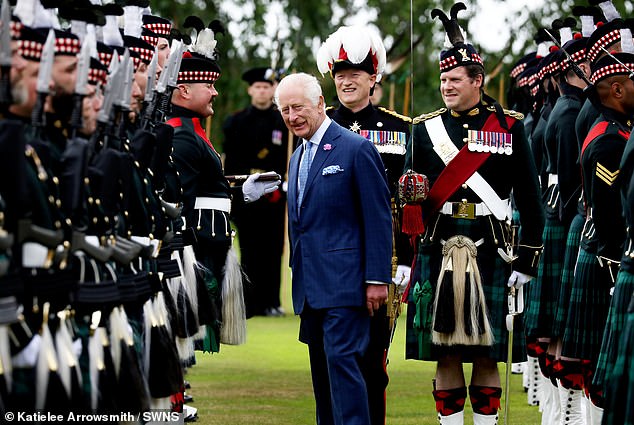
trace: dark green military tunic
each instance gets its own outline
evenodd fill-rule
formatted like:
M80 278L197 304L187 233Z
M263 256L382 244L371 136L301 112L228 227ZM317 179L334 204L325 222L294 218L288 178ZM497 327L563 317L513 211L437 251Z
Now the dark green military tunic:
M418 258L409 297L407 346L406 357L426 360L437 359L440 355L458 352L462 354L465 362L477 356L486 356L500 361L506 358L507 335L505 319L508 310L506 301L507 281L511 268L498 254L497 248L506 249L505 244L511 242L507 224L491 215L476 216L473 220L437 213L427 219L427 227L419 245ZM489 317L495 342L493 346L448 346L432 345L430 353L424 351L425 342L418 337L429 338L428 329L424 329L428 316L424 311L417 315L426 296L433 296L440 270L442 258L442 242L456 235L463 235L475 241L484 240L477 248L477 258ZM508 199L512 191L521 222L522 229L519 239L518 259L512 264L514 270L535 276L541 249L541 238L544 222L535 165L524 131L520 114L507 110L506 115L513 118L509 132L512 136L512 149L507 153L493 153L477 171L501 199ZM414 171L427 175L432 186L446 165L434 151L432 142L425 126L427 120L439 115L451 140L458 149L463 148L469 129L480 130L493 111L493 106L478 104L475 108L460 114L444 109L416 118L409 144L413 142ZM468 187L463 185L447 201L478 203L483 201ZM516 338L517 349L513 356L523 354L523 338ZM424 284L428 280L433 294L425 294ZM411 162L412 149L408 145L406 164Z
M587 216L581 237L579 254L573 286L570 296L570 305L565 332L563 336L562 356L584 359L596 362L598 357L610 300L610 289L613 285L617 270L617 265L622 255L625 236L625 225L622 215L622 208L617 179L622 155L632 126L629 118L611 109L600 106L601 115L586 138L581 156L583 187Z
M558 98L550 114L544 133L543 141L545 157L545 175L549 179L541 184L545 189L543 201L546 220L543 236L544 251L540 261L537 277L530 285L527 292L525 321L526 325L526 336L530 339L551 336L554 317L562 300L559 300L561 276L567 236L570 221L576 212L577 202L580 192L580 174L576 161L578 154L578 143L573 136L577 115L581 107L580 97L581 89L568 85L563 85L563 96ZM567 207L568 216L563 219L564 203Z
M178 173L183 193L183 206L182 215L187 220L183 231L185 243L192 244L198 261L204 265L213 275L205 278L208 298L201 296L199 291L199 306L198 313L201 324L210 325L215 335L215 342L219 341L221 314L220 286L224 276L223 269L228 251L231 245L232 232L229 219L229 212L221 209L203 208L195 209L196 199L209 198L226 203L231 201L230 185L224 176L220 157L207 137L201 121L203 118L189 110L174 105L168 122L174 129L173 146L174 150L172 155L175 167ZM220 348L212 342L212 351L216 351Z
M232 217L239 232L241 263L253 286L254 292L249 314L264 314L280 306L281 259L284 241L284 229L286 193L280 188L274 192L246 205L240 195L235 197L232 207ZM274 171L285 177L288 154L288 131L279 112L275 106L262 110L251 105L245 109L229 117L223 125L224 136L225 174L230 175L251 174L259 172Z

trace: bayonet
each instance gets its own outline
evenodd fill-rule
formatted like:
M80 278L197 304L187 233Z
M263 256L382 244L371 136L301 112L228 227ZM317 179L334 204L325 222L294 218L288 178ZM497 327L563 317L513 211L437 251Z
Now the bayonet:
M110 122L112 108L114 104L114 98L117 91L117 86L120 81L120 73L121 67L118 53L115 51L109 67L108 78L104 90L104 98L102 107L99 111L97 121L103 124L106 124Z
M82 119L83 100L87 92L88 79L90 67L90 48L91 36L88 35L84 38L78 58L77 73L75 88L73 96L73 109L70 123L74 133L83 126Z
M155 52L148 68L148 73L146 89L144 99L146 105L149 105L153 98L155 90L156 72L158 64L158 53L155 49Z
M36 86L37 96L36 103L32 112L32 124L37 127L41 127L45 126L44 109L45 98L50 94L50 84L53 65L54 61L55 43L55 34L53 29L50 29L45 43L42 52Z
M120 82L118 85L114 105L119 107L125 110L129 109L130 103L129 105L130 99L125 95L131 93L133 74L132 76L133 68L132 60L128 49L126 47L121 63L122 72L119 76Z
M10 73L12 57L11 44L11 31L10 26L11 22L10 9L8 0L3 0L0 15L0 106L4 111L9 107L12 101L10 82Z

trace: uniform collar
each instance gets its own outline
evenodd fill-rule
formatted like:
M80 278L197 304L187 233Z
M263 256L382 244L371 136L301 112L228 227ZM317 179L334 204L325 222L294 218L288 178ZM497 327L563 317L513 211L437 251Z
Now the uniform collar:
M463 111L458 111L450 110L451 116L456 118L461 117L471 117L476 116L485 110L484 105L480 102L473 107L467 110Z
M186 108L176 105L172 105L172 110L170 116L172 117L176 117L197 118L202 119L204 118L200 115Z
M343 105L340 105L338 109L339 114L344 118L351 119L358 119L356 120L367 118L371 116L374 112L374 107L370 102L366 107L355 113L351 110Z

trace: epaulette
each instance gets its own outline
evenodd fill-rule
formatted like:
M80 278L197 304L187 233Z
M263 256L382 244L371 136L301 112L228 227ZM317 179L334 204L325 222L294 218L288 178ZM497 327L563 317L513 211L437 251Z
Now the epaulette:
M326 110L327 112L335 109L335 106L328 106L325 108L325 112Z
M526 117L521 113L516 111L507 109L503 109L504 114L518 120L522 120ZM496 111L494 106L489 106L488 105L487 110L492 112Z
M413 119L412 122L413 124L417 124L419 123L435 117L438 116L447 111L447 109L445 108L441 108L437 110L430 113L423 114Z
M379 106L377 109L387 114L397 118L407 123L411 123L412 119L409 117L405 115L400 114L392 110Z

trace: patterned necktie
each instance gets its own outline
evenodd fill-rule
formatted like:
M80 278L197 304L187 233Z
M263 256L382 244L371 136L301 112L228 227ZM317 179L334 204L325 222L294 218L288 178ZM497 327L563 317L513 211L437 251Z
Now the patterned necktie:
M298 207L302 205L301 204L306 184L312 160L312 156L311 154L313 147L313 142L307 141L305 145L305 150L300 164L299 171L299 180Z

